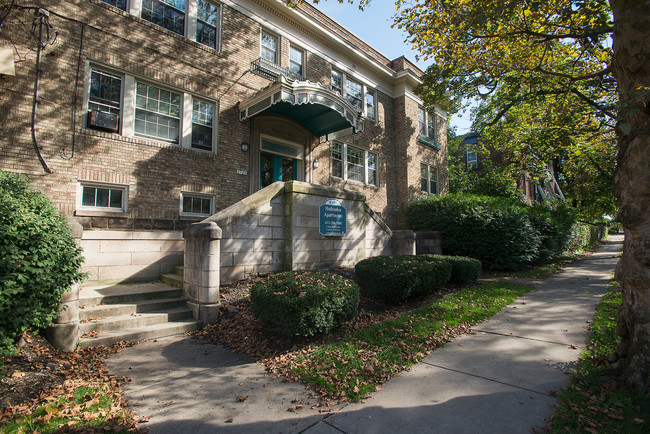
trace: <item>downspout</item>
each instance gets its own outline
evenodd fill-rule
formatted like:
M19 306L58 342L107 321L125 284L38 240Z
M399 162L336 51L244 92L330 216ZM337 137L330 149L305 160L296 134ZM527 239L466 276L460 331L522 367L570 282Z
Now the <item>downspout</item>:
M39 38L37 51L36 68L36 77L35 81L31 129L33 142L36 153L41 164L45 172L49 174L53 173L42 156L36 133L37 112L39 96L39 89L41 69L41 53L43 46L43 26L45 25L45 21L49 15L49 11L40 8L37 12L39 23Z

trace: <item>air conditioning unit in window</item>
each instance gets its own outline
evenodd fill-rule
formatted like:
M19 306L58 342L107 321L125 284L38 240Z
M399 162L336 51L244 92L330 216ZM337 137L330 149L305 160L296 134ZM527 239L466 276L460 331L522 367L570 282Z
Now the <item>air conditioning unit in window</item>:
M92 110L89 114L89 120L88 122L89 126L96 128L112 131L114 132L118 130L118 124L119 116L115 114L103 112L96 110Z

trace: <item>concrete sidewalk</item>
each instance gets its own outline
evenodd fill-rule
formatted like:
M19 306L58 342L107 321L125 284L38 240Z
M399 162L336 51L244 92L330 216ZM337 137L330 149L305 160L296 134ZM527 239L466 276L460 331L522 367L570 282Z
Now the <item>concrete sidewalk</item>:
M310 408L316 401L304 386L284 383L266 373L261 365L218 346L198 343L191 338L171 338L145 343L126 349L110 358L108 364L111 374L134 378L125 387L126 395L139 415L149 417L148 427L152 433L264 432L353 433L413 432L470 433L480 432L529 433L531 428L543 429L556 401L552 392L568 384L567 372L572 369L585 342L588 326L593 317L595 307L608 287L622 244L622 236L613 236L592 255L575 263L543 281L534 283L535 290L530 292L487 321L475 326L476 334L462 336L426 357L417 365L393 379L364 403L338 405L326 414ZM297 412L289 411L296 403L304 406Z

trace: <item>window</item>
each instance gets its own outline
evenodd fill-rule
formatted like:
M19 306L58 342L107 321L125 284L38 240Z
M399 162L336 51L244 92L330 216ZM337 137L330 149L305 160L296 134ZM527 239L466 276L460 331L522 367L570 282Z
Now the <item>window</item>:
M120 109L122 90L122 78L118 76L92 67L91 72L89 96L88 111L94 110L106 113L117 114L119 117Z
M418 110L418 134L425 137L427 136L426 111L421 107L419 107Z
M214 196L196 193L181 192L181 215L208 216L214 214Z
M419 141L432 147L439 150L441 149L437 139L436 120L436 115L428 112L424 107L418 107L418 136Z
M356 108L362 112L363 88L361 84L353 80L348 78L346 81L346 91L345 95L348 101Z
M103 2L123 10L126 11L126 0L100 0L103 1Z
M205 0L198 0L196 35L196 41L212 48L217 49L218 39L218 32L220 17L220 8Z
M191 144L192 148L211 151L212 149L212 134L213 128L214 106L213 104L197 99L193 99L192 126L192 140Z
M127 188L126 186L91 183L80 183L81 198L80 203L81 208L88 210L119 212L126 212Z
M185 35L185 0L142 0L142 9L141 18L151 22L178 34Z
M332 159L332 176L339 178L366 183L364 184L378 185L377 168L377 155L373 153L357 148L336 142L335 141L332 145L331 161Z
M343 80L341 73L335 70L332 70L331 79L331 84L332 90L340 94L341 95L343 95L342 79Z
M301 50L293 46L290 46L290 58L289 71L297 75L303 76L304 52Z
M278 64L278 38L275 36L270 34L263 30L261 36L261 57L266 60L274 64Z
M371 90L367 90L366 95L366 116L370 119L372 120L376 120L376 116L375 95L375 91Z
M336 70L333 69L331 75L331 87L333 91L338 93L349 101L352 106L356 108L360 114L370 119L376 119L376 94L374 90Z
M119 119L120 128L110 128L111 131L127 136L135 136L149 138L179 145L184 148L215 152L217 140L218 103L179 91L175 91L139 81L135 77L128 75L120 75L91 66L88 72L87 89L84 100L88 110L86 124L90 128L109 128L104 125L106 114L101 119L95 111L114 114L125 119Z
M181 109L181 95L177 93L155 87L144 83L138 82L136 88L135 129L135 134L145 136L153 137L175 143L179 142L180 119Z
M466 158L467 170L474 170L478 169L478 161L477 154L475 151L471 150L467 150L466 153Z
M437 167L425 163L421 163L421 190L423 194L438 194L438 171Z

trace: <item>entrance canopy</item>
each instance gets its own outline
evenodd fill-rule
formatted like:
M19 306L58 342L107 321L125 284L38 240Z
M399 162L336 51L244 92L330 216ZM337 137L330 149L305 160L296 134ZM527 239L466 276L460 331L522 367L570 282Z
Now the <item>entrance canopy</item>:
M280 80L270 85L240 104L240 120L242 121L261 113L281 114L290 118L303 125L319 138L321 143L351 134L363 131L363 123L359 120L358 111L353 105L337 93L318 84L307 81L298 81L290 82L282 75Z

